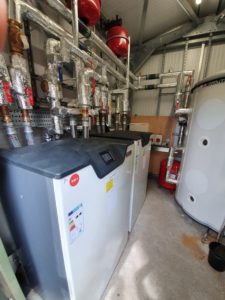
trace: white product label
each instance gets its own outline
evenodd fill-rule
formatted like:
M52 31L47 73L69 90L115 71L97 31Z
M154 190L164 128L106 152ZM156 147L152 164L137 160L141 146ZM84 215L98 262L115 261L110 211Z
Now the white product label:
M83 204L81 203L68 213L68 227L69 231L70 241L72 244L84 231L84 215Z

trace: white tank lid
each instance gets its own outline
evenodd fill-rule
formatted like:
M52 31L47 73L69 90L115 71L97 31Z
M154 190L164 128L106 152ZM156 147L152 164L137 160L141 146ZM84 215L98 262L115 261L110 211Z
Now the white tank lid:
M221 71L215 74L216 75L212 75L208 77L207 77L200 81L195 84L192 90L192 92L197 88L201 86L206 85L213 83L217 84L216 83L216 82L224 79L225 82L225 70L224 70L222 71ZM220 83L219 81L218 83Z

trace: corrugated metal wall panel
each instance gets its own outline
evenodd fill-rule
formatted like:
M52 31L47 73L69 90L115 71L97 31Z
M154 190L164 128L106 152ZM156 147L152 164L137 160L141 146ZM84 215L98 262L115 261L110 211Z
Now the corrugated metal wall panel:
M182 70L183 59L184 51L176 51L174 52L170 52L166 53L165 60L164 72L168 72L172 71L172 72L180 70Z
M163 55L161 54L156 54L158 55L153 55L144 66L140 69L139 74L142 75L153 73L160 73L161 71L162 61Z
M159 93L155 90L153 94L151 91L145 91L143 92L136 92L134 93L132 110L134 114L155 115L157 106L158 98ZM208 68L208 72L206 76L212 75L220 71L225 70L225 45L213 45ZM178 71L182 70L182 67L184 55L184 51L175 51L166 53L165 57L165 61L164 72L173 71ZM197 81L199 65L200 58L201 52L201 47L196 48L192 48L188 49L185 70L195 70L195 82ZM161 72L162 60L163 55L153 55L145 65L141 68L140 74L156 73ZM170 115L173 105L174 95L164 95L162 97L160 109L160 115ZM201 70L200 79L202 79L206 62L207 51L208 49L207 45L206 45L204 54L202 72ZM169 79L169 83L174 80ZM163 82L168 82L167 80Z
M156 114L157 104L159 94L159 90L154 90L152 91L142 91L134 92L133 97L133 101L132 110L134 114L143 115L154 115ZM162 58L163 58L162 54L157 54L159 55L153 55L148 61L141 69L138 74L139 75L144 75L152 73L159 73L161 72L162 62ZM151 81L151 83L155 83L159 81Z
M187 55L186 65L185 70L191 70L195 69L197 73L199 61L200 58L201 48L192 48L194 49L189 49Z
M214 74L225 69L225 45L215 45L212 47L211 58L210 56L208 71L207 76L213 75Z
M133 103L132 110L133 114L144 115L155 115L156 113L159 96L159 90L152 91L143 91L135 92L133 96ZM174 52L169 52L165 54L164 72L175 71L182 69L183 60L183 56L184 52L182 51L178 51ZM153 55L150 59L141 69L139 74L143 75L151 73L161 73L163 54L159 54L157 55ZM174 95L163 95L160 108L160 115L166 116L170 115L173 105ZM174 81L174 79L168 79L163 82L169 82ZM151 83L157 83L160 81L156 80L157 81L151 81Z
M160 109L159 115L162 116L170 116L171 114L172 108L173 110L174 100L174 95L163 95L162 97Z
M134 98L132 110L133 114L149 116L152 116L156 114L157 104L158 95L158 91L156 90L152 90L154 91L144 91L134 92Z

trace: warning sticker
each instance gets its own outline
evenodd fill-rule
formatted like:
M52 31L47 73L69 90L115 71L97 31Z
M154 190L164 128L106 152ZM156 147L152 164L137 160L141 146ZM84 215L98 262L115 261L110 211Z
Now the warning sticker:
M113 179L110 179L106 184L106 192L109 192L113 187Z
M68 214L68 222L69 234L71 243L73 243L84 231L84 217L83 204L81 203L71 211Z

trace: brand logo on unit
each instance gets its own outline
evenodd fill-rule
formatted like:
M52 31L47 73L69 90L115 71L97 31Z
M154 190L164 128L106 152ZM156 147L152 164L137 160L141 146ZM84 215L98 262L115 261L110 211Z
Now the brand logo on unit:
M72 187L74 187L78 184L80 179L78 174L74 174L70 177L70 181L69 182Z

